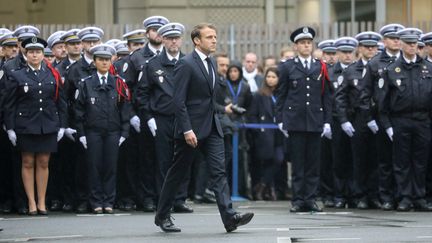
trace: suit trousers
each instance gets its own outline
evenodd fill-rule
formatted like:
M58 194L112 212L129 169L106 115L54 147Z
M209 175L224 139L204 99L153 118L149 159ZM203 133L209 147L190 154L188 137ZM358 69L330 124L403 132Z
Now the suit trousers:
M379 186L379 191L380 199L384 202L393 202L396 194L396 188L393 170L392 151L392 142L388 136L386 132L384 127L380 126L378 132L376 136L376 142L377 146L376 147L379 152L377 155Z
M120 131L108 132L86 131L86 135L88 147L86 152L88 164L90 196L89 197L90 205L93 209L99 207L113 207L116 195L116 179L117 163L119 147Z
M292 164L292 179L293 197L292 204L300 206L309 205L313 204L315 202L318 190L320 178L320 156L321 140L320 133L314 132L289 132L290 136L290 152Z
M194 148L188 145L184 139L175 139L175 145L174 162L168 171L164 182L159 200L156 217L163 219L169 217L175 198L180 187L190 169L193 162L200 151L204 154L205 160L208 164L210 176L213 183L212 188L215 194L219 211L224 224L226 224L232 216L236 213L232 206L229 187L227 181L224 157L224 147L223 138L218 135L216 128L213 123L213 128L209 136L198 141L198 147Z

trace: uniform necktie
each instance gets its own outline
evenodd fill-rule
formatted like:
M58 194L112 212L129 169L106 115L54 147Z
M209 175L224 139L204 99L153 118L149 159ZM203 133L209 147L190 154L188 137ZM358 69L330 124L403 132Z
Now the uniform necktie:
M304 66L305 70L309 70L308 64L308 60L305 60L304 62Z
M101 77L102 82L102 86L105 87L106 85L106 77L104 76Z
M174 64L176 64L177 60L178 59L174 58L170 61Z
M212 80L212 84L214 87L213 71L212 65L211 62L210 57L208 57L205 59L207 62L208 72L211 82Z
M394 62L396 60L396 56L391 56L390 58L391 62Z
M160 50L157 50L156 53L156 55L159 55L160 54Z

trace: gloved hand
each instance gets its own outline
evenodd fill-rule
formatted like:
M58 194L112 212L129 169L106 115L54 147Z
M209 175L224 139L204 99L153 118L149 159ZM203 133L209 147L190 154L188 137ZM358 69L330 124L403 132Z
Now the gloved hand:
M342 130L350 137L352 137L353 136L355 131L351 123L350 122L346 122L342 124L341 123Z
M332 139L332 133L331 128L329 123L325 123L323 129L323 133L322 131L321 137L325 136L326 138L331 139Z
M140 121L139 117L135 115L136 116L133 116L130 120L130 125L134 128L137 133L140 133Z
M372 120L368 122L367 125L374 135L375 134L378 132L379 128L375 120Z
M121 145L125 140L125 139L122 135L119 140L119 146L121 146Z
M279 129L283 134L287 139L289 136L288 131L283 129L283 123L279 123L278 125Z
M61 140L63 137L65 132L65 128L60 128L57 135L57 142Z
M148 120L147 123L148 126L154 138L156 136L157 126L154 118L152 118Z
M386 132L390 140L393 141L393 129L394 128L390 127L386 129Z
M16 132L15 134L14 130L10 129L11 130L7 130L7 134L9 139L13 146L16 146L17 139Z
M79 140L82 144L85 149L87 149L87 141L85 136L81 136L79 139Z
M70 128L66 128L65 131L65 136L69 138L70 140L75 141L75 139L73 135L74 134L75 134L78 132L74 129Z

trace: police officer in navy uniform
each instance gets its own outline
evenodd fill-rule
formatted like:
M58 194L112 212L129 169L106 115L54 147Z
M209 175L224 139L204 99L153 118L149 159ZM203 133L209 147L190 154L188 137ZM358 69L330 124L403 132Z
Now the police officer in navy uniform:
M130 137L127 142L127 159L132 160L128 163L136 165L129 167L134 171L129 174L136 174L138 178L134 178L138 203L142 206L143 211L147 212L151 212L155 211L156 190L156 182L155 173L156 169L154 139L152 133L146 124L140 121L136 113L137 107L133 107L131 122L131 126L134 128L131 132ZM146 29L146 33L148 42L144 47L130 54L129 60L124 64L123 69L124 77L132 93L135 93L135 88L139 79L139 74L147 60L161 53L163 49L162 38L157 31L160 27L168 23L168 19L162 16L151 16L144 20L143 24Z
M341 128L334 99L334 94L341 86L344 80L343 77L343 73L345 69L355 61L355 52L359 42L355 38L349 37L341 37L335 40L335 46L337 50L338 62L328 70L333 92L333 106L332 115L333 119L332 124L332 147L334 179L334 200L335 208L356 207L353 204L352 196L353 190L353 168L351 148L350 143L350 139L346 133Z
M95 27L86 27L77 32L76 34L82 43L84 53L81 58L72 64L70 66L65 75L65 88L66 96L70 103L70 109L73 109L75 97L75 93L81 80L86 77L90 76L96 72L96 69L93 62L93 58L90 52L90 48L100 43L104 33L102 29ZM83 146L76 139L75 143L76 155L75 159L76 169L74 173L76 192L75 204L77 213L85 213L88 209L88 200L87 165ZM70 120L70 127L76 130L75 120Z
M324 207L334 207L333 192L333 184L334 178L333 173L332 142L333 138L329 139L324 136L321 141L321 149L320 182L319 193L321 198L323 202ZM323 53L322 59L326 64L329 71L337 62L337 50L334 44L334 40L329 39L319 42L317 46Z
M120 77L110 74L109 71L112 63L111 58L115 53L114 47L106 44L100 44L91 48L90 52L93 56L97 72L81 81L75 95L76 100L75 105L76 126L79 139L86 151L86 155L88 166L89 185L90 191L89 200L93 213L99 214L104 212L112 215L116 191L116 173L118 152L119 148L128 136L129 130L129 117L130 101L129 92L125 83Z
M65 47L64 40L61 39L61 36L66 32L64 31L56 31L48 37L47 41L48 45L48 47L51 51L51 52L54 57L54 59L51 66L55 67L64 59L65 59L67 55Z
M320 145L322 135L331 138L331 130L330 126L331 118L331 93L327 76L326 65L317 60L312 57L313 46L312 42L316 32L311 27L303 27L296 30L291 34L290 38L297 48L298 56L285 62L280 64L279 68L280 78L278 87L276 91L277 102L276 107L276 120L280 129L286 137L290 137L290 143L289 147L293 170L292 175L293 198L292 203L291 212L311 211L322 211L321 207L316 204L316 200L319 183Z
M117 204L119 209L129 211L136 208L137 198L137 185L136 181L139 180L140 176L137 172L139 167L138 158L137 156L138 152L139 144L137 140L137 133L141 131L139 118L133 113L130 122L132 128L131 135L125 142L124 146L121 147L119 152L118 175L118 193ZM145 43L145 36L146 32L145 29L137 29L124 34L122 38L126 40L126 51L123 46L123 52L133 53L135 51L143 47ZM116 70L120 76L125 77L125 72L129 71L129 62L132 55L128 55L118 59L113 64ZM150 204L144 208L148 208L148 211L153 211L153 204ZM128 86L133 87L133 84L129 82Z
M422 31L415 28L406 28L397 32L402 42L402 53L401 57L387 67L382 79L379 80L378 87L381 91L382 98L380 98L379 111L379 117L389 137L393 142L393 165L398 194L399 192L397 211L408 211L413 208L420 211L432 211L431 205L427 205L425 198L425 175L431 137L430 128L431 120L430 116L432 109L432 64L426 61L416 54L417 48L417 41Z
M34 215L38 214L47 215L47 210L45 202L46 191L48 180L48 164L51 152L57 152L57 142L64 136L64 129L67 124L66 102L63 95L60 75L50 64L44 61L43 50L47 45L46 41L37 37L32 37L25 40L20 44L25 48L25 53L28 63L26 67L10 73L6 84L4 106L5 124L9 139L14 146L16 146L21 153L22 163L22 178L28 200L29 214ZM37 188L37 201L35 198L35 181Z
M366 72L361 84L360 107L361 112L368 125L373 126L376 122L378 126L378 131L376 135L376 147L379 152L377 158L378 162L379 193L383 211L384 210L394 210L396 189L393 172L392 151L392 144L377 116L378 108L379 86L378 88L379 81L389 65L400 57L400 40L397 31L402 30L404 26L397 24L389 24L382 27L379 32L383 37L383 42L385 47L384 51L372 58L366 67Z
M360 108L360 102L361 85L366 72L366 66L369 60L376 55L377 49L377 44L381 39L381 35L374 32L369 31L360 33L355 37L359 43L359 51L362 57L356 62L349 66L344 72L342 77L343 81L340 88L337 90L335 98L338 119L344 132L351 138L351 143L353 158L354 198L358 209L381 208L378 193L378 170L376 158L377 156L375 135L378 131L378 127L375 122L375 126L368 125L361 113Z
M426 175L426 196L428 203L428 205L432 206L432 153L429 154L429 158L428 165ZM422 40L425 44L425 48L428 55L425 59L427 61L431 63L432 63L432 32L428 32L430 33L427 33L422 36ZM432 142L431 144L431 151L432 149Z
M6 62L15 57L18 53L19 52L18 41L17 37L15 37L11 31L5 28L0 28L0 43L2 50L3 55L5 55L1 58L0 65L0 70Z
M162 36L163 40L164 48L161 54L153 57L143 67L136 94L136 100L141 121L146 123L155 139L155 151L157 167L156 183L157 189L157 194L159 194L166 174L173 161L174 151L174 105L172 100L174 93L173 73L174 67L177 61L185 55L179 51L182 44L182 36L185 29L183 25L179 23L169 23L159 28L158 33ZM174 212L190 213L194 210L185 203L187 196L187 189L189 184L190 172L183 182L175 200L173 208Z
M8 61L4 64L2 68L3 74L1 78L0 83L1 90L5 90L4 86L11 72L18 70L27 66L25 58L24 59L25 48L23 48L21 44L23 40L32 37L39 35L40 30L33 26L25 25L21 26L14 30L13 34L18 40L17 44L20 50L19 49L18 55ZM28 210L24 188L22 183L21 174L21 160L19 150L18 152L14 146L12 155L13 165L12 175L13 174L14 205L19 214L27 214Z

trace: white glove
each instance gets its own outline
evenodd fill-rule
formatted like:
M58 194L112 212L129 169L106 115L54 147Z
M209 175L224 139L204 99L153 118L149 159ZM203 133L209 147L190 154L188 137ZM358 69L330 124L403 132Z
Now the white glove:
M57 142L61 140L63 137L65 132L65 128L60 128L57 135Z
M140 133L140 121L139 117L135 115L136 116L133 116L130 120L130 125L134 128L137 133Z
M79 139L79 140L82 144L85 149L87 149L87 141L85 136L81 136Z
M341 123L342 130L350 137L352 137L353 136L355 131L351 123L350 122L346 122L342 124Z
M119 146L121 146L121 145L125 140L125 139L122 135L119 140Z
M74 134L75 134L78 132L74 129L70 128L66 128L65 131L65 136L69 138L70 140L75 141L75 139L73 135Z
M154 118L152 118L148 120L147 123L148 126L154 138L156 136L157 126Z
M16 146L17 139L16 132L15 134L14 130L10 129L11 130L7 130L7 134L9 139L13 146Z
M367 125L374 135L375 134L378 132L379 128L375 120L372 120L368 122Z
M283 129L283 123L279 123L278 125L279 129L283 134L287 139L289 136L288 131Z
M393 141L393 129L394 128L390 127L386 129L386 132L390 140Z
M321 137L325 136L326 138L331 139L332 139L332 133L331 128L329 123L325 123L323 129L323 133L322 131Z

